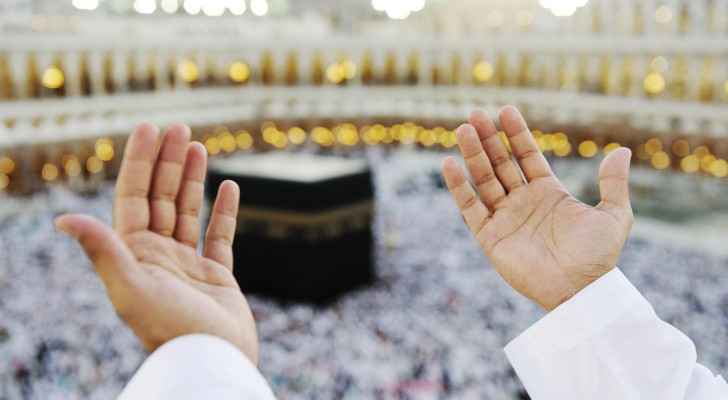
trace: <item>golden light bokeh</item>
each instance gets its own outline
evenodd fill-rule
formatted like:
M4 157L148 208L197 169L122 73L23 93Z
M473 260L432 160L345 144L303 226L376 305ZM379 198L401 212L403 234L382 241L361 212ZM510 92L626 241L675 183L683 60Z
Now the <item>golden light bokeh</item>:
M710 150L707 146L703 145L696 147L694 151L693 152L698 158L702 158L706 156L711 154Z
M51 163L45 163L42 168L41 172L41 176L43 180L50 182L55 181L59 175L59 171L57 166Z
M565 142L557 142L554 147L553 150L554 154L559 157L563 157L567 156L571 153L572 149L572 148L571 144L567 141Z
M336 127L335 130L336 137L339 142L347 146L352 146L356 145L359 141L359 135L357 129L353 124L347 123L348 124L343 124Z
M547 136L550 136L551 147L555 155L562 157L569 155L572 151L572 147L566 134L562 132L556 132ZM508 142L508 138L504 131L501 135L501 139ZM511 146L507 145L508 150L510 151L510 147Z
M59 68L55 66L51 66L44 71L41 80L42 85L49 89L57 89L63 86L65 82L64 72Z
M615 142L611 142L605 146L603 150L605 155L606 155L621 147L621 146L619 143Z
M587 140L580 143L578 147L578 151L579 155L585 158L589 158L593 157L597 154L598 150L598 146L593 140Z
M224 152L229 153L234 152L237 148L237 144L236 139L228 130L220 135L218 139L220 147Z
M356 76L357 70L356 64L349 60L343 60L343 61L330 64L326 69L325 75L328 81L335 84L339 84L347 80L351 80Z
M647 154L651 156L658 152L663 150L663 145L662 141L658 138L650 138L645 144L645 150Z
M288 139L287 135L282 132L278 131L277 130L277 134L274 137L271 143L273 146L279 149L285 148L288 144Z
M718 159L712 154L708 154L700 158L700 164L701 170L707 173L711 173L711 164Z
M536 141L541 151L546 152L553 150L553 136L550 134L543 134L543 135L537 138Z
M386 136L387 130L383 125L379 124L376 124L367 131L370 132L371 141L375 144L379 142L384 140L385 136Z
M349 60L346 60L340 63L340 67L343 73L344 78L348 80L353 79L356 75L357 70L356 66L353 62Z
M400 141L402 137L402 132L403 128L402 124L393 124L388 130L392 137L394 141Z
M213 155L213 156L219 154L221 149L220 150L220 145L219 140L215 137L209 137L204 141L204 145L207 150L208 154Z
M188 59L180 62L178 66L178 73L181 78L184 82L191 83L197 81L199 77L199 70L197 64L193 61Z
M716 177L721 178L728 176L728 162L723 159L719 159L712 162L709 168L712 175Z
M457 146L456 133L441 126L427 128L412 121L407 121L387 126L380 124L358 126L354 123L344 122L332 127L318 126L308 132L297 125L281 131L271 120L261 123L261 138L277 149L284 149L290 145L305 144L310 135L311 141L323 147L342 146L354 147L362 141L368 145L398 143L405 144L417 144L427 148L437 145L447 148ZM712 153L708 145L700 145L693 148L687 138L677 138L664 143L660 137L652 137L634 148L636 158L647 161L656 169L663 170L673 166L673 158L680 171L691 174L701 171L705 174L720 178L728 176L728 162ZM531 132L543 152L552 152L554 156L565 157L575 154L584 158L594 158L602 150L606 155L622 146L617 142L610 142L602 148L595 140L587 139L573 143L567 134L559 131L548 133L535 129ZM243 129L233 133L225 125L218 125L204 138L203 143L208 153L213 156L222 152L232 153L238 150L248 150L254 147L256 136ZM77 155L65 154L58 163L49 162L43 165L40 176L48 182L56 181L63 177L77 177L83 173L83 164ZM114 142L109 138L101 138L95 141L93 156L87 159L85 165L88 171L94 173L104 170L106 163L114 158ZM6 155L0 158L0 185L16 169L15 161ZM510 140L504 131L497 131L498 137L510 152Z
M288 138L286 134L280 130L272 126L265 129L263 135L264 141L278 148L282 148L287 146L288 142Z
M394 131L395 131L392 126L391 128L384 128L384 135L381 141L386 144L390 144L391 143L395 140L394 135Z
M552 134L552 139L556 145L561 144L569 141L568 137L565 133L561 132L556 132Z
M236 138L236 142L239 149L244 150L250 149L253 144L253 138L251 134L244 130L242 130L237 132Z
M486 61L478 61L473 68L472 74L475 81L479 83L484 83L489 82L493 78L494 74L494 69L493 65Z
M96 141L95 147L95 154L100 160L104 161L108 161L112 160L114 156L114 152L113 143L110 139L103 138Z
M671 164L671 160L669 155L665 152L660 150L654 153L651 157L651 163L654 168L661 170L668 168Z
M695 155L690 155L683 158L680 165L683 172L689 173L693 173L697 172L700 168L700 159Z
M416 142L418 137L418 129L413 123L410 122L400 125L399 137L395 138L404 144L411 144Z
M378 143L378 141L374 133L374 128L370 126L363 126L361 130L362 132L362 139L366 144L370 145L374 145Z
M104 166L104 162L97 157L95 156L90 156L86 161L86 168L91 174L95 174L100 172L103 170Z
M288 137L291 143L298 145L303 143L306 141L307 135L306 131L299 127L291 127L288 131Z
M264 141L272 144L276 139L281 132L273 125L269 125L264 128L262 132L262 136Z
M14 161L10 158L6 156L1 158L0 159L0 173L7 175L10 175L15 169L16 165Z
M418 135L418 140L422 145L426 147L430 147L437 142L437 136L433 130L427 129L421 129Z
M679 139L672 142L671 149L673 153L677 156L681 157L685 157L690 154L690 146L688 141L684 139Z
M447 130L443 128L434 128L434 132L438 138L438 142L445 148L450 148L454 147L457 143L457 138L456 134L454 130ZM437 132L441 129L440 133Z
M666 84L665 79L661 73L657 72L650 72L645 78L643 84L644 90L647 94L652 95L657 95L661 93L665 90Z
M63 161L63 166L65 174L70 177L75 177L80 175L82 171L81 162L74 156L70 156L66 158L64 162Z
M250 77L251 73L250 67L246 63L237 61L239 62L233 62L229 67L228 71L228 75L231 81L238 83L243 83L247 81Z
M326 70L326 76L329 82L336 84L343 82L345 78L345 72L339 63L333 63L328 66Z
M336 139L334 135L329 129L324 127L319 126L312 129L311 135L312 139L318 144L327 147L334 145L336 141Z

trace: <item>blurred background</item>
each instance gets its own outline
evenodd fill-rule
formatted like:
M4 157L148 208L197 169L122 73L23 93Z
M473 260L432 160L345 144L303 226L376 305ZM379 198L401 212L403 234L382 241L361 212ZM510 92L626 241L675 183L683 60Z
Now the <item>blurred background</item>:
M466 230L439 177L439 162L456 151L454 129L476 107L494 114L505 103L521 107L541 147L570 191L589 204L599 201L595 179L601 158L619 145L633 149L632 193L637 222L619 265L667 320L695 340L700 361L719 374L728 371L728 0L2 0L0 8L0 399L106 399L115 397L146 355L131 333L117 318L87 260L75 244L53 231L52 218L59 213L79 210L109 221L114 180L127 136L136 124L147 120L162 127L177 121L188 123L211 157L209 192L222 177L242 182L241 226L236 246L236 275L241 282L256 282L249 300L259 323L262 370L280 399L528 399L500 349L543 314L508 288L494 272ZM277 277L278 287L259 271Z

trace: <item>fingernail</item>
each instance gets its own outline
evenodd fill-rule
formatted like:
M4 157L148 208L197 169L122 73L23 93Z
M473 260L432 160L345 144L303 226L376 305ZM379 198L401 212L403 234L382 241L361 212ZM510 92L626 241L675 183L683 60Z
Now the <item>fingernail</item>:
M462 124L456 129L456 133L458 137L460 137L472 131L473 131L473 129L472 125L465 123L466 124Z
M470 115L471 119L473 118L478 119L485 119L489 118L488 114L485 110L479 109L475 109L477 110L472 111Z
M54 219L54 225L57 230L59 230L64 231L64 227L62 223L63 216L59 216Z
M75 237L73 233L67 225L63 223L64 216L60 216L54 219L54 224L57 230L61 232L70 236Z

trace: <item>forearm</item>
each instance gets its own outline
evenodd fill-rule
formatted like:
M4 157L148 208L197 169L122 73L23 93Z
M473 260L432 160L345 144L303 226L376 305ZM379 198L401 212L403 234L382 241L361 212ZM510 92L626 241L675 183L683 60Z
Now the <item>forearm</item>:
M659 319L650 305L617 268L592 284L538 322L506 347L506 353L533 399L627 399L698 400L728 397L728 386L722 378L716 377L704 367L696 363L696 352L693 342L674 327Z
M210 399L230 400L234 399L273 400L274 396L266 382L255 366L233 345L217 337L206 335L187 335L170 341L152 353L133 377L119 397L120 400L152 399L170 399L185 400Z

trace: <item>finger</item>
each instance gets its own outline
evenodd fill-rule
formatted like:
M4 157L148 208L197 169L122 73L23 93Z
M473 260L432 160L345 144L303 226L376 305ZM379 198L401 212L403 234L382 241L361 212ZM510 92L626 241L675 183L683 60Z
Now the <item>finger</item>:
M529 182L535 179L552 176L552 172L550 166L541 152L521 113L513 106L504 106L499 113L499 117L501 125L505 131L510 143L513 152L526 178Z
M476 132L472 125L467 124L463 124L456 130L459 147L465 161L468 169L481 198L492 211L506 196L505 190L498 179L488 158L483 148Z
M508 151L498 135L496 128L492 120L483 111L477 110L470 115L469 122L475 127L482 144L499 179L506 192L510 192L515 189L525 184L519 168L513 161Z
M479 232L483 229L489 220L490 213L483 203L478 198L475 192L465 177L462 169L452 157L447 157L443 163L442 171L448 188L461 212L466 223L473 234L477 236Z
M217 197L214 204L212 213L206 235L205 242L204 256L217 262L232 270L233 266L233 260L232 245L236 229L237 215L239 207L239 188L237 184L231 181L224 181L220 186Z
M149 228L149 211L148 194L152 178L153 168L157 155L157 142L159 133L157 128L150 124L146 123L138 126L130 137L126 145L124 157L120 167L116 185L116 194L114 204L114 228L122 235Z
M190 135L190 129L184 124L174 124L168 128L164 135L156 164L151 188L150 209L150 230L165 236L173 236L176 220L176 200L182 176Z
M599 173L599 185L601 198L601 202L600 206L608 208L631 209L629 194L629 173L631 157L631 151L627 148L622 147L610 153L601 163Z
M508 137L513 153L525 176L527 181L531 181L535 179L549 177L553 175L548 162L541 152L526 123L526 121L516 107L510 106L504 106L499 113L500 122Z
M130 279L136 265L136 259L116 232L108 226L94 218L83 215L68 214L57 218L55 222L57 229L71 236L78 241L93 264L100 277L108 288Z
M188 147L182 182L177 199L177 221L175 225L175 239L191 247L196 248L200 232L200 227L199 212L202 206L204 193L204 185L207 163L207 153L204 146L198 142L193 142Z

